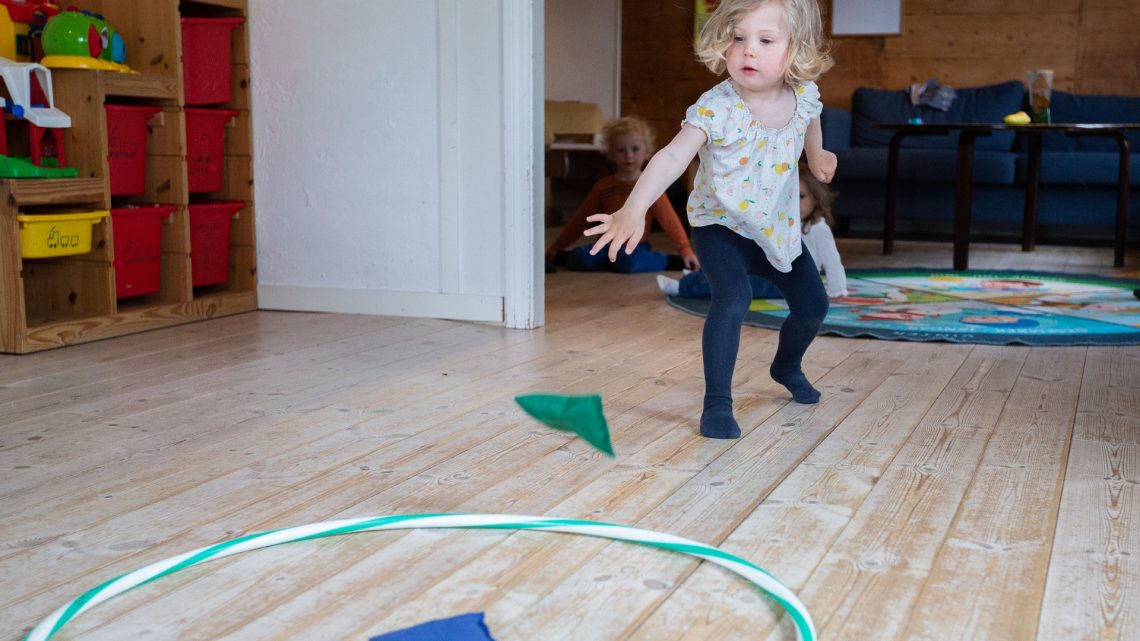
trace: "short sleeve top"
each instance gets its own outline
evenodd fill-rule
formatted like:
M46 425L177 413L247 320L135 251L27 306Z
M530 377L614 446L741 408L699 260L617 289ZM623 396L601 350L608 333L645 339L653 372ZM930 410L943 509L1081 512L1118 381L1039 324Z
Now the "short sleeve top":
M691 226L724 225L758 244L772 265L781 272L790 272L792 263L801 253L798 165L809 123L820 115L822 108L818 86L812 82L793 88L797 107L788 123L778 128L765 127L753 117L728 79L704 93L687 111L684 122L702 130L707 136L706 144L699 150L700 166L686 207Z

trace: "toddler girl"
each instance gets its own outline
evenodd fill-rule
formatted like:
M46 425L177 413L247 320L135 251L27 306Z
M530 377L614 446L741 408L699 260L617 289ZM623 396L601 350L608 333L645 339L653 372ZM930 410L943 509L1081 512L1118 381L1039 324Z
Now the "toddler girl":
M805 151L811 173L823 182L829 182L836 168L836 156L823 149L819 119L822 106L815 81L832 63L822 44L820 11L815 0L722 0L700 33L697 55L715 75L727 71L729 77L701 96L687 111L679 134L649 162L623 207L612 214L598 212L587 219L598 224L584 234L600 236L590 251L597 255L608 243L610 260L616 260L622 248L630 255L644 231L644 210L680 175L697 152L700 156L700 167L687 205L694 247L710 283L712 296L702 340L706 387L700 429L704 437L737 439L741 431L733 415L731 386L742 322L752 299L748 276L752 272L775 284L787 300L790 313L782 325L770 375L787 388L798 403L817 403L820 395L803 374L800 363L828 310L828 300L811 254L804 250L799 212L799 157Z

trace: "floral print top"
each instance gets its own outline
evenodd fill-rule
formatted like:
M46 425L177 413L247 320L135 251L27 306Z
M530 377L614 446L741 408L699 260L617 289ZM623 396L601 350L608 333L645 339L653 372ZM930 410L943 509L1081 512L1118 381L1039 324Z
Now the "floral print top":
M802 251L799 211L798 161L802 152L808 124L820 115L822 108L818 87L813 81L793 89L797 108L788 123L778 128L764 127L750 112L729 81L725 80L705 93L687 110L684 122L705 131L707 142L699 151L700 165L686 208L691 226L724 225L759 245L772 265L781 272L790 272L792 263Z

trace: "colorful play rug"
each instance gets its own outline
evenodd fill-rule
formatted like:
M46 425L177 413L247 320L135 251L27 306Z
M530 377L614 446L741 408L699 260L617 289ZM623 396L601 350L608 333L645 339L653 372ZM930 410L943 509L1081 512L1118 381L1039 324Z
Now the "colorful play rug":
M1072 275L1026 271L947 271L914 269L848 270L848 297L833 301L820 333L851 337L870 337L889 340L938 341L984 344L1073 345L1140 344L1140 301L1132 293L1140 287L1140 281L1085 275ZM788 313L784 299L754 299L745 321L748 325L777 329ZM681 309L702 316L708 313L709 299L668 297L669 303Z

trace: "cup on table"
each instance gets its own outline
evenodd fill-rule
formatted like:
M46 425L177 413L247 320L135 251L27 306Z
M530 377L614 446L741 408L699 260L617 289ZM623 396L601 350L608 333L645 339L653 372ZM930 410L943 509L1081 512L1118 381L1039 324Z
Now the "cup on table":
M1037 70L1028 72L1028 83L1030 102L1030 114L1033 123L1051 123L1050 102L1054 71L1048 70Z

